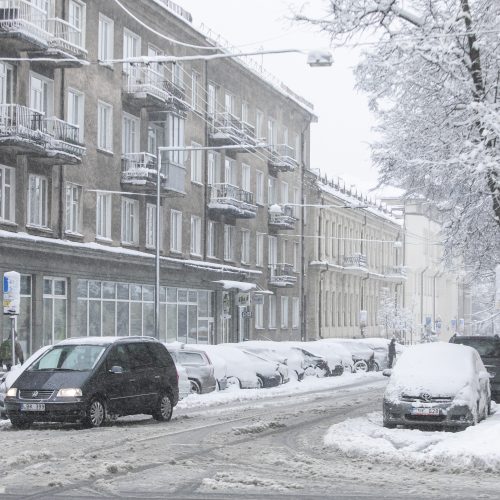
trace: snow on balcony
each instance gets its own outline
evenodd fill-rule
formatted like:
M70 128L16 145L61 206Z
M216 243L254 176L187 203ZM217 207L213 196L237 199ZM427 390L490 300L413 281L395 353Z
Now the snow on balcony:
M294 171L298 168L298 163L296 159L295 149L292 147L285 144L270 146L269 151L269 155L268 164L270 169L273 170L283 172L289 172Z
M278 263L269 265L269 273L268 282L269 286L280 287L291 287L295 285L297 281L297 277L294 272L293 265L285 263Z
M255 130L253 126L247 123L242 121L234 115L228 112L216 113L212 118L210 137L211 144L215 146L236 145L242 145L242 150L250 150L256 145Z
M209 209L220 213L238 218L252 218L256 217L257 207L254 202L253 193L244 190L236 186L227 183L211 184L210 189Z

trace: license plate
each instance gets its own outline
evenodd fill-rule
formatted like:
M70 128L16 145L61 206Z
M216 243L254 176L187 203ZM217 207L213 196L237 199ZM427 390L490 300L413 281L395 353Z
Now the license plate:
M423 415L425 416L438 415L442 414L439 408L427 408L423 407L425 408L412 408L411 413L413 415Z
M21 404L21 411L45 411L45 404L37 403L25 403Z

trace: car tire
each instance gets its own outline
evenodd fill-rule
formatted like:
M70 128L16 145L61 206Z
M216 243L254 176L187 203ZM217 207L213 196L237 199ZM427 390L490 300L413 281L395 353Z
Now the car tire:
M201 387L199 383L196 381L191 379L189 380L190 384L190 390L191 394L201 394Z
M377 372L381 369L380 368L377 362L373 362L372 367L372 371Z
M356 373L364 372L368 372L368 365L366 361L364 360L359 360L354 363L354 369Z
M264 383L261 377L258 376L257 378L258 384L258 388L260 389L264 388Z
M390 422L383 421L383 427L389 429L393 429L397 427L397 424L393 423L388 423Z
M90 401L86 408L85 415L83 422L84 427L91 428L98 428L105 422L106 418L106 410L104 404L100 398L94 397Z
M173 410L172 399L168 394L164 393L160 394L156 403L154 410L152 414L153 418L158 421L165 422L170 421L172 416Z
M237 377L231 376L227 378L227 383L228 387L230 386L234 386L240 388L241 390L241 384L240 380Z
M28 429L33 422L29 419L22 417L10 417L11 424L13 428L21 430L26 429Z
M491 405L491 396L488 400L487 405L487 416L490 416L492 414Z

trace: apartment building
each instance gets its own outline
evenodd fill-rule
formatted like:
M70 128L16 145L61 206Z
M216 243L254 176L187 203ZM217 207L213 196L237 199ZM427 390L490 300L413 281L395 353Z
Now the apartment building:
M306 312L305 319L306 335L310 339L336 337L349 338L371 337L387 334L380 316L384 298L388 299L395 309L402 306L403 288L406 278L406 269L403 265L403 222L390 213L384 206L371 202L365 197L345 188L342 184L308 171L306 175L306 206L304 239L306 275Z
M302 177L309 167L309 126L315 117L310 103L235 58L166 62L162 56L183 57L217 52L195 47L214 47L214 42L194 27L189 13L168 0L117 1L78 0L0 0L0 273L12 270L22 273L22 310L16 326L25 353L73 335L154 335L155 315L156 179L160 170L160 253L159 336L164 341L214 343L253 338L292 339L301 338L301 228ZM9 323L0 323L0 337L6 337ZM130 59L142 56L156 59L132 63ZM161 152L162 146L180 149Z

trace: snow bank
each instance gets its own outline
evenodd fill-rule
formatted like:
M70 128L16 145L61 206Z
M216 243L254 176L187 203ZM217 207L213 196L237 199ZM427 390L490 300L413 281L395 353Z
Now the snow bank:
M469 427L461 432L426 431L405 429L385 429L382 425L382 414L378 412L362 417L348 420L331 426L324 439L324 443L352 458L370 459L376 462L386 462L410 466L433 467L459 473L467 471L480 470L491 472L500 472L500 411L478 425ZM493 411L500 408L492 402Z

